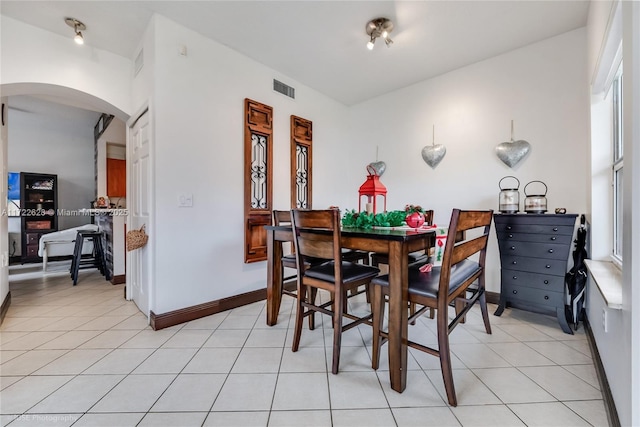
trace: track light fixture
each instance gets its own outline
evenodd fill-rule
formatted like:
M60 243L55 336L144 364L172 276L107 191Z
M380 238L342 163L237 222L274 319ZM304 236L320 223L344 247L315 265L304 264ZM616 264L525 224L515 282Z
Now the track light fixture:
M75 18L67 17L65 20L66 24L74 29L75 34L74 39L75 42L80 45L84 44L83 36L81 31L87 30L85 24Z
M394 42L388 35L392 32L394 27L392 22L386 18L378 18L368 22L366 26L366 33L370 36L370 40L367 44L367 49L372 50L374 46L375 40L380 37L384 39L385 43L388 47Z

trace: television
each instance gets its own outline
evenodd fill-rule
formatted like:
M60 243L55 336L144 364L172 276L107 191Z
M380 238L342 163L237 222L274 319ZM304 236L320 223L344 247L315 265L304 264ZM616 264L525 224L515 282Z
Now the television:
M7 212L8 216L20 216L20 172L8 172L8 195Z

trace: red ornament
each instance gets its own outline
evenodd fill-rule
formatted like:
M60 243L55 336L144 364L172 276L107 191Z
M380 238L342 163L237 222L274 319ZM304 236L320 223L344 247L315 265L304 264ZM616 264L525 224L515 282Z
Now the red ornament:
M424 223L425 219L423 214L418 212L414 212L406 216L405 220L408 226L412 228L417 228L421 227Z

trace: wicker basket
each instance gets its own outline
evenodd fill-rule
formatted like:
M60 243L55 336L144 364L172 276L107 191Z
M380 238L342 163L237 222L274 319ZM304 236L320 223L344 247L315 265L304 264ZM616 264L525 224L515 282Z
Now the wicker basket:
M145 231L145 224L138 230L131 230L127 232L126 237L126 243L127 251L131 251L145 246L148 240L148 236Z

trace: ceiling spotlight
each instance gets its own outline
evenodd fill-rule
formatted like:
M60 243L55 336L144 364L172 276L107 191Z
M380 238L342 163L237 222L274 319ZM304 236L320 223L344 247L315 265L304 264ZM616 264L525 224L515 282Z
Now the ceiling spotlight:
M368 22L366 26L366 33L370 36L370 40L367 44L367 49L372 50L374 46L375 39L379 37L383 38L388 48L393 42L390 38L389 35L393 30L394 27L392 22L386 18L378 18Z
M83 36L81 31L87 30L85 24L78 20L74 18L67 17L65 20L66 24L74 29L75 34L74 39L75 42L80 45L84 44Z
M367 44L367 48L370 50L372 50L374 48L375 38L372 36L370 40Z

